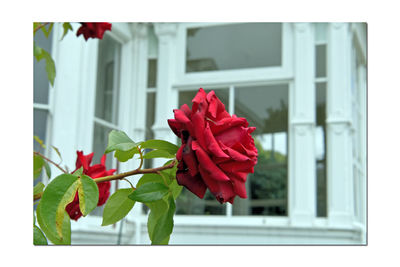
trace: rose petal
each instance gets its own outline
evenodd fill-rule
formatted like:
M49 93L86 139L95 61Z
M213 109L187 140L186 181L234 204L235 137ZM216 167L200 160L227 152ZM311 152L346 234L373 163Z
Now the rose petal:
M206 145L204 134L205 127L205 123L204 118L200 113L196 113L192 115L192 123L195 134L195 136L201 147L202 146L204 148L208 147Z
M225 153L224 153L214 137L212 133L209 125L207 123L207 125L204 132L204 136L207 148L213 155L214 156L222 158L229 158L229 156Z
M237 118L236 116L234 117L228 117L210 124L211 129L214 135L220 134L222 132L226 130L236 126L240 126L247 127L248 125L248 123L246 119L244 118Z
M200 198L202 199L203 198L207 188L200 175L191 176L189 172L184 172L178 171L176 175L177 183L180 185L184 186L189 190Z
M250 173L248 172L254 173L254 165L255 165L253 160L249 160L251 161L238 162L232 161L219 164L219 166L224 172L229 173L239 172L243 172Z
M183 145L181 145L176 154L176 158L179 162L180 161L182 160L182 156L183 148L185 147L184 143Z
M215 139L220 142L229 147L231 147L238 142L242 142L248 135L247 131L244 127L236 126L234 127L226 130L219 134L215 136Z
M236 176L231 176L232 179L231 179L234 191L239 197L243 198L247 198L247 195L245 181L240 180L242 179L237 179Z
M229 157L235 161L246 161L251 159L248 156L244 155L241 153L231 148L226 146L221 142L219 142L220 147L221 145L222 150L226 152L229 156Z
M192 137L189 137L186 145L183 149L183 154L182 152L183 159L189 170L191 176L196 176L198 172L198 166L197 168L198 162L196 158L195 153L192 148Z
M180 123L174 119L169 119L167 120L168 124L172 130L175 134L176 135L179 137L181 137L180 129L182 128Z
M210 177L218 181L229 181L229 177L215 165L215 164L201 147L199 147L194 151L196 151L196 155L200 166L206 171L207 171Z
M190 119L192 111L191 113L191 110L187 104L183 104L180 109L181 110L185 113L186 116Z

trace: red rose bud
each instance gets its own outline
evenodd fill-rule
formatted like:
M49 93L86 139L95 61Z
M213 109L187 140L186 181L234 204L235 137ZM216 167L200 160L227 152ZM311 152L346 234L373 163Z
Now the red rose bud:
M220 203L233 202L236 195L242 198L247 198L245 183L248 173L253 173L257 160L258 153L251 135L256 127L248 127L247 119L229 115L224 105L217 97L213 91L207 94L201 87L193 100L192 110L185 104L179 109L174 110L175 119L168 120L168 124L174 133L182 139L182 144L177 153L176 157L179 162L176 176L178 184L183 186L202 199L208 188Z
M105 162L106 160L106 155L103 155L101 159L101 163L90 166L94 153L89 154L85 156L82 151L77 151L76 169L72 172L74 172L83 166L83 174L84 174L94 179L106 176L113 175L116 170L114 169L106 170ZM82 215L79 205L79 200L78 193L76 193L74 200L66 206L66 210L72 220L78 220ZM101 206L105 204L110 194L110 189L111 185L110 181L106 181L97 184L99 191L99 200L97 206Z
M82 26L78 29L77 34L77 36L83 34L84 37L86 41L90 38L97 38L102 39L105 31L108 30L112 31L111 30L112 24L110 23L102 22L96 23L90 22L92 23L81 23Z

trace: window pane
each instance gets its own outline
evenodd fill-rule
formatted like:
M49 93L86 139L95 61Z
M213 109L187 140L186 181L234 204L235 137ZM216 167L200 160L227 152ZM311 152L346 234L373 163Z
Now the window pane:
M34 126L34 135L38 136L38 137L46 143L46 135L47 119L48 111L46 110L40 110L34 109L34 118L33 122ZM34 151L37 151L43 154L44 150L36 141L32 141L34 142Z
M156 93L152 92L148 93L147 94L146 116L146 123L145 136L145 140L155 139L154 138L154 133L152 129L155 119L155 109L156 97ZM152 159L145 159L144 163L144 167L147 168L151 168L152 166ZM152 149L145 149L145 153L146 153Z
M326 57L327 57L326 52L326 46L325 44L323 45L317 45L316 48L316 77L326 77L326 66L327 62Z
M117 123L117 112L118 90L119 68L119 58L120 44L106 34L105 34L103 39L99 43L98 65L97 80L96 99L95 116L99 118L115 124Z
M282 85L261 86L253 87L235 87L235 114L239 117L245 117L248 121L250 126L258 127L253 134L258 152L258 161L253 174L249 174L247 178L247 199L236 198L233 207L233 215L272 215L287 216L287 181L288 133L288 85Z
M157 60L155 59L149 59L148 62L148 74L147 87L150 88L155 88L157 85L156 80L157 82Z
M34 103L48 104L49 86L49 82L45 68L46 67L45 60L37 61L35 57L33 58L34 66ZM52 30L47 39L40 29L35 35L34 39L37 45L45 50L51 54L52 35Z
M326 160L326 150L327 146L326 139L326 123L325 125L326 117L326 83L316 83L316 105L317 103L316 112L316 130L315 134L316 140L316 166L317 188L317 217L327 217L327 177L326 173L327 169Z
M94 156L92 161L94 165L100 163L102 157L104 153L108 143L108 136L110 132L112 129L109 128L98 124L99 123L94 123L94 131L93 144L93 148ZM108 170L109 169L113 168L113 158L112 153L109 154L107 154L106 166Z
M176 214L193 214L218 215L222 215L226 214L226 204L220 204L211 193L210 193L208 189L203 199L199 198L184 187L177 201L176 206ZM192 100L198 91L185 91L179 93L179 107L186 103L191 109ZM229 111L229 89L216 89L215 92L218 98L225 104L225 108ZM210 89L204 88L207 93L211 91ZM178 142L180 145L180 138Z
M192 72L218 70L228 70L235 69L280 66L282 63L281 49L282 43L282 23L243 23L241 24L236 24L195 28L187 29L186 66L186 72Z

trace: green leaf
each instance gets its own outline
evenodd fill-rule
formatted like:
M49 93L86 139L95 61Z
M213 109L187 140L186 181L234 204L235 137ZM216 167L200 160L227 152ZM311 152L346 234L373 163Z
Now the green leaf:
M174 223L173 218L175 211L176 208L174 199L170 196L168 199L168 209L157 219L153 229L152 234L150 238L152 242L152 245L159 244L165 244L165 240L169 237L173 230Z
M121 162L125 162L130 159L133 158L134 155L138 153L138 151L137 147L134 147L134 148L128 151L126 151L116 150L114 156L116 158Z
M40 228L35 225L33 226L34 236L34 245L48 245L47 240L45 236L41 230L40 229Z
M163 184L164 183L162 178L159 174L153 173L147 173L142 176L136 185L136 188L138 188L142 186L144 184L153 182L155 183L159 183Z
M133 188L127 188L125 189L120 189L110 196L104 208L102 226L113 224L117 222L126 216L133 207L136 201L130 199L128 196L133 192Z
M41 147L45 149L46 147L44 144L43 140L42 140L37 136L35 134L34 139Z
M168 206L167 202L163 199L160 200L155 202L149 203L144 203L150 208L150 212L148 217L147 226L149 236L150 240L153 240L154 229L157 223L159 218L165 213L168 211Z
M147 153L143 156L144 159L159 158L174 158L175 156L174 154L170 154L168 151L162 150L154 150Z
M46 226L46 224L41 215L42 214L41 209L41 202L39 202L36 212L37 212L37 220L41 228L41 229L45 234L48 240L49 239L53 244L60 245L69 245L71 242L71 230L70 219L68 214L65 210L63 220L61 224L62 234L62 238L59 237L57 233L55 233Z
M42 27L41 29L46 38L48 38L49 35L53 27L53 23L49 23L48 29L46 28L47 26Z
M137 143L136 143L127 136L125 132L121 131L113 130L109 133L108 144L108 145L105 151L106 154L113 151L116 151L114 156L119 160L119 161L124 162L130 159L137 153L139 153L138 148L141 142Z
M44 160L44 165L47 177L50 179L51 177L51 170L49 165L46 160L45 162Z
M180 194L183 188L183 186L180 186L177 182L175 178L169 185L170 190L172 191L173 197L176 201L177 198Z
M42 193L45 186L42 182L38 182L40 183L36 184L36 186L34 186L34 197Z
M141 144L141 148L146 148L162 150L166 151L173 155L175 155L177 152L179 148L179 147L167 141L161 140L151 139L153 140L148 140L142 143Z
M55 151L62 161L62 159L61 155L57 147L51 145L51 146Z
M68 31L72 30L70 31L73 31L73 29L70 23L66 22L65 23L64 21L63 26L64 31L61 39L62 41L63 39L68 32Z
M74 172L72 174L76 176L80 176L83 175L83 166L82 166Z
M131 194L129 196L130 199L141 202L151 202L156 201L161 199L167 194L169 189L164 184L156 183L147 183L142 185L142 186L138 188Z
M37 209L37 216L41 218L39 224L41 228L49 238L48 233L53 237L57 237L57 241L63 242L64 239L70 238L63 235L64 231L63 227L65 218L66 216L69 221L69 217L64 208L74 199L77 190L80 183L77 176L70 174L62 174L57 177L47 185Z
M106 154L115 150L128 151L138 146L138 144L136 143L127 136L125 132L121 131L113 130L109 133L108 144L108 145L105 151Z
M78 191L79 201L79 206L82 214L85 216L91 212L91 211L97 207L98 199L99 201L99 192L98 187L95 181L90 177L86 175L82 175L78 181L79 181Z
M44 159L40 156L36 154L34 154L33 161L33 173L34 179L37 179L40 175L43 167L45 163Z
M54 86L54 80L56 75L55 64L50 54L45 50L41 48L34 43L34 55L38 62L39 61L45 58L46 63L46 67L45 68L48 76L48 80L49 80L52 86Z

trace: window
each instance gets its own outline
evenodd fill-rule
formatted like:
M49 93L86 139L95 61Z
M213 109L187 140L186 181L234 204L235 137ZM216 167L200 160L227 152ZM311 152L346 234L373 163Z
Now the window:
M34 97L33 102L33 123L34 127L33 131L33 135L38 136L46 144L48 144L50 139L48 128L50 123L50 99L49 95L50 87L49 89L50 84L47 77L47 73L45 69L45 60L38 61L33 57L34 67L34 89L33 93ZM38 31L35 35L35 41L38 46L44 49L51 54L52 42L53 35L52 31L46 39L42 31ZM44 149L34 140L33 147L34 151L47 155L48 151ZM34 181L36 185L39 181L45 182L42 177L40 177Z
M282 64L282 23L243 23L241 24L234 24L187 29L186 52L186 72L191 72L238 69L278 66Z
M121 45L106 33L103 39L99 42L98 59L98 63L95 108L94 124L93 147L94 156L93 163L100 163L100 161L108 142L108 135L111 130L115 129L119 129L118 122L119 83L119 75L120 55ZM109 154L106 161L106 169L117 168L117 163ZM90 214L96 216L101 216L104 206L98 207Z
M216 94L225 105L226 110L240 117L245 117L251 126L257 127L254 135L256 146L259 152L258 163L255 167L255 173L248 175L247 189L248 199L243 199L236 197L233 205L221 204L215 201L215 198L208 190L202 201L184 188L177 202L177 214L190 214L223 215L227 214L238 215L254 215L287 216L287 187L288 129L288 84L282 84L264 86L230 86L226 88L215 89ZM179 106L186 103L190 106L191 101L197 92L198 91L180 91L179 96ZM234 99L234 103L230 103L230 99ZM207 93L211 90L204 88Z
M317 204L316 211L317 217L327 217L327 167L326 154L327 144L326 140L327 136L326 115L327 81L327 40L326 33L327 23L315 23L315 41L316 39L315 48L315 77L316 99L316 117L315 140L316 169L317 189Z

